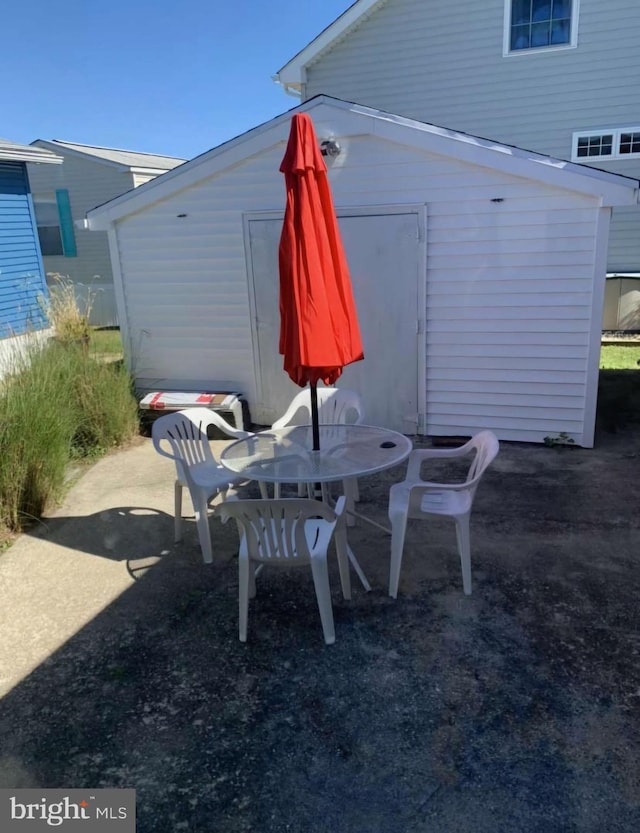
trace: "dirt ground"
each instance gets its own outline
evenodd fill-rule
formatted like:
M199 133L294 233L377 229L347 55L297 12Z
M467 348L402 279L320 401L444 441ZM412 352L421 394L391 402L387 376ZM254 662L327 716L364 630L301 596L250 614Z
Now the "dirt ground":
M186 521L185 542L173 546L171 470L159 468L149 441L96 465L74 489L60 512L0 560L0 582L14 616L2 633L17 657L23 646L43 640L57 608L82 623L13 685L0 703L0 786L135 787L139 832L284 833L633 833L640 829L640 426L627 399L617 407L612 393L601 415L595 450L505 443L480 487L472 520L473 595L463 596L453 528L446 520L410 523L398 600L388 598L389 537L361 523L349 531L350 542L373 586L367 594L354 577L352 601L341 599L335 562L330 566L337 642L325 647L310 576L305 570L264 572L249 613L249 642L237 640L237 532L213 519L214 565L202 564L193 521ZM384 524L389 486L403 477L404 466L361 481L361 512ZM37 611L23 612L38 581L40 604L49 612L36 629ZM118 580L124 588L100 601L105 585ZM94 599L90 617L81 612Z

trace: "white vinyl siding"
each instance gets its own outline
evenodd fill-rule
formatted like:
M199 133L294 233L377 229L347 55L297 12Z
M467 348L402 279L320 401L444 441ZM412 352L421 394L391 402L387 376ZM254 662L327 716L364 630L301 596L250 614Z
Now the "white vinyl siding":
M554 50L525 50L514 59L503 58L504 0L463 0L453 3L426 3L422 0L390 0L306 68L305 99L322 93L423 121L541 152L562 159L570 159L574 132L629 124L638 110L638 79L640 75L640 51L637 47L640 7L636 0L617 0L615 7L592 0L580 0L578 48ZM613 210L608 266L611 271L640 271L640 209ZM595 165L608 171L640 178L640 158L609 161L598 159Z
M462 434L488 426L503 438L541 442L546 435L566 431L581 442L588 372L597 200L372 137L356 136L341 141L347 162L330 170L335 206L347 208L428 203L427 264L426 432L433 435ZM283 143L116 223L129 340L138 387L146 391L159 388L210 389L212 384L239 387L251 400L257 396L243 231L243 212L284 210L284 181L278 170L284 150ZM331 124L337 136L344 136L338 117L332 114ZM389 291L393 291L393 275L389 275Z

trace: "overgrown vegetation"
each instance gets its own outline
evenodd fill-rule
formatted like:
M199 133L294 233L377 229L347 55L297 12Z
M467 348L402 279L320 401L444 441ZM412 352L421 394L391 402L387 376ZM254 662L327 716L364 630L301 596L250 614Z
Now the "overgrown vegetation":
M92 329L90 336L90 344L89 349L92 354L104 357L122 358L123 351L121 335L118 329L109 328L107 329Z
M0 531L19 532L29 520L40 517L47 507L62 496L69 464L73 460L96 456L133 438L138 433L138 414L129 376L121 362L101 362L87 348L83 333L88 323L69 302L67 295L64 308L61 304L51 315L56 337L43 346L35 344L16 357L13 374L0 382Z
M89 344L91 329L89 322L92 300L91 296L87 299L86 308L81 310L78 306L73 284L69 278L56 273L48 273L51 280L47 313L49 320L55 331L55 338L63 344L83 343Z

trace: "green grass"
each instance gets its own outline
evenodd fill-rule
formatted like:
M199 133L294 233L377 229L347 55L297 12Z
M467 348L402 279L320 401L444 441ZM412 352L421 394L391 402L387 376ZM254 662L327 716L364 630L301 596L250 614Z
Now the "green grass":
M620 370L631 369L638 370L640 367L640 344L635 343L628 345L604 345L601 347L600 364L600 369L613 370Z
M97 362L83 345L66 345L52 341L42 348L32 347L28 355L18 358L14 374L4 380L0 393L0 531L19 532L27 521L40 517L49 505L57 501L64 492L66 473L71 460L96 456L133 438L138 432L137 402L133 394L130 378L119 362Z
M123 351L120 331L117 329L92 329L90 336L90 352L96 354L122 357Z

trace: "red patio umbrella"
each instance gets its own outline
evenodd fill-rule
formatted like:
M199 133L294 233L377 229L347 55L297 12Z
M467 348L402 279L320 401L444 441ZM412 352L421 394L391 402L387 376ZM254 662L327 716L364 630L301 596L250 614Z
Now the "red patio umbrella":
M339 378L345 365L363 359L363 351L347 262L343 248L328 181L327 170L310 116L305 113L292 116L288 145L279 170L285 175L286 195L286 208L279 249L280 293L280 313L281 321L279 351L284 357L284 368L292 380L301 387L310 383L314 450L319 448L318 416L316 387L319 380L330 386Z

